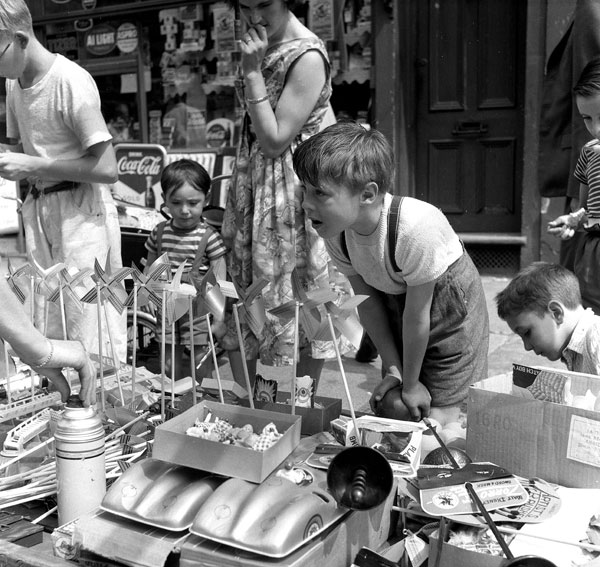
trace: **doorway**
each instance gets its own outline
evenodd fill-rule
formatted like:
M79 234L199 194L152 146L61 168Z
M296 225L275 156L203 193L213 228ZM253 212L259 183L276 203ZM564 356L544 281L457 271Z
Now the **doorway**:
M525 69L526 2L519 0L426 0L417 2L416 66L415 87L416 99L415 196L441 208L458 233L519 233L521 229L521 211L523 171L523 132Z

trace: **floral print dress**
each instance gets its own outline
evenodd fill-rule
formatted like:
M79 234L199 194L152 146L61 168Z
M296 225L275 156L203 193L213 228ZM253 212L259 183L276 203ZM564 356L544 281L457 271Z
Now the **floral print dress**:
M291 279L292 272L296 267L303 289L308 290L329 285L328 263L329 258L323 241L313 229L302 208L303 193L292 164L293 152L301 142L319 131L321 122L328 108L331 92L331 83L328 77L317 102L306 123L288 148L279 156L273 159L265 157L255 136L248 114L245 115L222 227L222 235L230 251L228 262L229 276L244 290L262 277L269 282L262 293L268 318L261 336L257 337L243 324L244 350L247 359L259 358L264 365L278 366L292 364L294 348L294 321L281 321L267 311L293 299ZM318 37L304 37L277 44L268 49L262 64L262 71L271 105L274 110L283 90L289 69L299 57L309 50L318 50L322 55L329 75L327 52L323 43ZM329 358L334 356L333 343L311 342L313 358ZM234 321L230 319L227 336L221 342L227 350L237 348L238 344ZM300 348L309 346L301 327ZM245 104L244 96L239 99Z

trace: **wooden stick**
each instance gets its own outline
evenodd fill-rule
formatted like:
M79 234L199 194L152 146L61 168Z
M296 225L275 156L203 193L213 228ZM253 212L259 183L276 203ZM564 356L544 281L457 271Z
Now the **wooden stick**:
M107 311L107 307L104 303L104 313L107 331L109 339L109 345L111 350L113 361L115 368L115 376L117 383L121 405L125 408L125 401L121 381L119 367L120 369L120 362L116 354L111 328L109 322Z
M176 346L175 342L176 326L176 322L174 318L171 323L171 375L170 379L171 389L171 408L174 409L175 407L175 378L177 362L176 359Z
M10 380L10 371L8 346L6 340L3 340L4 355L5 361L6 384L7 402L8 404L12 403L11 393Z
M27 450L15 457L1 464L0 465L0 471L6 469L11 465L17 462L26 456L36 452L41 448L42 448L54 441L54 437L51 437L46 440L40 444L35 446L32 448Z
M295 415L297 379L297 371L299 347L299 316L300 302L296 300L295 305L294 325L293 362L293 366L291 388L291 414Z
M358 444L361 445L360 436L360 432L352 401L349 387L346 375L344 369L336 337L335 330L330 312L327 312L327 316L334 347L344 386L351 416L354 426Z
M165 342L166 337L165 333L166 319L166 315L165 311L166 307L166 291L164 288L162 291L161 326L161 405L160 403L161 411L161 419L164 421L166 417L165 406L165 384L166 376L165 359L166 355Z
M216 351L214 340L214 338L210 324L210 319L207 313L206 317L208 328L208 333L210 345L212 352L213 359L218 387L219 392L219 396L221 403L225 403L220 373Z
M100 382L101 404L101 410L104 415L105 412L105 405L104 370L103 353L102 320L102 304L101 287L99 282L96 283L97 301L98 336L99 362Z
M190 369L192 380L192 405L197 405L196 378L195 355L194 325L193 298L190 294L188 297L188 311L189 323L190 345Z
M246 386L249 398L249 404L252 409L255 409L254 403L252 389L249 376L244 345L239 316L238 309L238 305L236 302L233 306L233 310L236 328L238 339L242 362L242 364Z
M139 284L134 280L133 295L133 337L132 354L131 385L132 393L130 406L133 410L135 406L136 386L136 376L137 354L137 318L138 302Z

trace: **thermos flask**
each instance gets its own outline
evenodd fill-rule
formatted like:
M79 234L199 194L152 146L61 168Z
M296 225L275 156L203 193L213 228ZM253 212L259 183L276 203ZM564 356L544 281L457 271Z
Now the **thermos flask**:
M106 492L105 455L105 434L102 422L95 409L91 407L84 407L76 395L71 395L68 400L62 415L57 422L55 434L56 471L57 477L57 501L59 526L67 523L99 506Z

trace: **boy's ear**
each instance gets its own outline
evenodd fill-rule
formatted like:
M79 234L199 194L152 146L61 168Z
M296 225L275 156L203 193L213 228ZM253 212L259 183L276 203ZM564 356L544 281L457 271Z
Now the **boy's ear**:
M548 310L550 311L551 315L555 321L559 324L563 323L565 319L565 313L564 306L559 301L555 300L551 300L548 305Z
M380 191L377 183L373 182L368 182L364 187L361 192L361 202L364 204L372 204L376 200L379 195Z
M17 44L19 47L23 49L27 47L28 43L30 42L30 38L28 34L24 32L20 31L17 31L14 36L14 40Z

